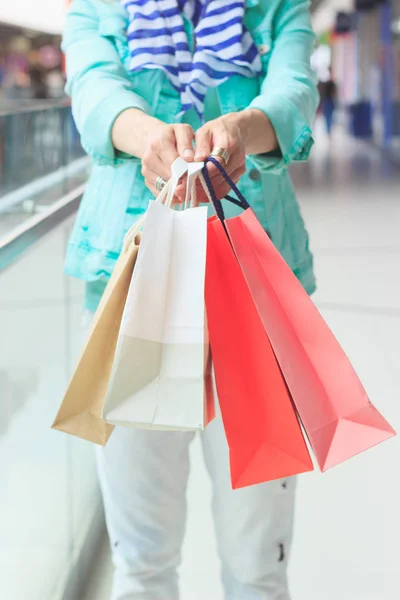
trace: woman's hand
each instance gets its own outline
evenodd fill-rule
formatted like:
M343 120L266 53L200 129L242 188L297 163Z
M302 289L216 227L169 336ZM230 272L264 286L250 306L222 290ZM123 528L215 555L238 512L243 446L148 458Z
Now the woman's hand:
M195 134L191 126L184 124L178 124L170 125L160 124L150 135L147 141L147 145L142 157L142 174L148 187L156 197L159 193L155 185L158 176L167 181L171 178L171 165L179 156L188 162L192 162L194 157L193 144ZM176 197L177 201L183 201L185 196L186 191L185 180L181 181L176 190Z
M167 124L136 109L128 109L120 114L116 120L112 132L113 145L118 149L141 159L142 163L142 172L147 186L156 197L159 193L155 186L158 176L168 182L171 175L171 165L179 156L188 162L192 162L194 157L193 143L195 135L191 126L184 124ZM177 189L176 194L178 200L183 200L185 195L185 183L183 180Z
M142 159L142 172L147 186L156 197L159 193L155 186L157 177L161 177L166 181L170 178L172 162L179 156L188 162L205 160L216 147L225 149L229 154L229 162L225 165L222 158L218 159L236 184L245 171L245 157L249 154L257 154L271 151L277 147L278 143L273 127L267 116L260 110L250 109L235 113L229 113L207 123L195 133L190 125L182 124L167 124L136 109L124 110L117 118L112 129L112 140L116 149ZM224 180L215 165L209 164L209 173L218 198L223 198L229 191L229 186ZM184 178L176 190L176 201L183 201L186 193L186 182ZM204 203L207 199L202 189L198 186L198 201ZM196 154L192 149L195 141Z
M229 162L225 165L221 157L216 158L222 164L233 181L237 183L246 170L245 163L246 154L258 154L271 151L278 146L276 135L271 123L265 113L256 109L249 109L236 113L229 113L207 123L197 131L195 138L195 161L205 160L212 152L214 148L222 148L229 153ZM218 198L220 199L227 195L230 189L214 164L208 164L210 177ZM198 199L203 202L203 197Z
M245 162L246 158L244 133L240 125L240 121L237 116L240 113L230 113L207 123L197 131L195 138L195 161L203 161L210 156L214 148L221 148L227 151L229 155L229 159L227 165L221 157L215 157L224 167L233 181L237 183L246 170ZM207 166L212 184L219 200L228 194L230 189L215 165L210 162ZM198 199L200 202L204 201L203 193L198 187Z

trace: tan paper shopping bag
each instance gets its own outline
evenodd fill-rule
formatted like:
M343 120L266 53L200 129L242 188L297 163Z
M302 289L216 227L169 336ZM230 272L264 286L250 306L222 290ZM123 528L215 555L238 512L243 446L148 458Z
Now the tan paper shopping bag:
M114 271L95 315L91 331L56 418L51 428L53 428L101 445L105 445L112 433L114 426L103 421L101 415L112 369L121 321L136 260L140 241L140 234L128 236Z

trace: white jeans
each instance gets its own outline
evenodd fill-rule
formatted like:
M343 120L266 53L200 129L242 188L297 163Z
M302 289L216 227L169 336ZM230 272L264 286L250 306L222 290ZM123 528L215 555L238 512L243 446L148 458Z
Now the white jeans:
M112 600L179 600L177 569L179 565L186 515L186 490L189 468L189 446L194 437L193 433L147 431L117 428L105 448L97 449L98 467L115 568ZM214 493L213 508L218 547L223 566L222 575L227 600L289 600L287 581L287 561L292 538L295 480L276 481L234 491L230 484L228 450L220 416L202 434L204 458L212 480Z

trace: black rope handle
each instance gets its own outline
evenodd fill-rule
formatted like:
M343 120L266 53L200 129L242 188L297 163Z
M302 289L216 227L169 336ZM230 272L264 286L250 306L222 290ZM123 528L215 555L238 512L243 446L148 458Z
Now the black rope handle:
M214 157L210 156L205 162L202 172L214 206L218 218L223 222L225 221L225 217L221 200L218 200L208 172L207 165L208 161L214 164L233 191L236 195L237 199L227 195L225 199L246 211L250 206L236 185L222 166Z

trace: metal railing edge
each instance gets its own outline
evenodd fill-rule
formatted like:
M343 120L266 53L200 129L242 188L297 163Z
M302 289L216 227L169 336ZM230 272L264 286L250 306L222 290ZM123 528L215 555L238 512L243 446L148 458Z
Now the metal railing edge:
M70 101L68 97L63 98L56 100L46 100L37 101L33 100L25 101L20 101L12 100L12 106L4 103L0 105L0 117L12 116L26 114L31 114L60 108L71 107Z
M61 223L74 213L78 208L87 184L82 184L66 194L57 201L47 210L29 219L24 223L10 231L7 235L0 239L0 273L18 260L35 244L44 236L53 230Z

